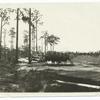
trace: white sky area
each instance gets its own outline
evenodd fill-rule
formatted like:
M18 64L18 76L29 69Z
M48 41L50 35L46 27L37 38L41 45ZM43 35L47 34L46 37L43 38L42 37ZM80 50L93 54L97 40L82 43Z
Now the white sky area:
M49 35L50 34L53 34L59 37L60 37L60 42L55 46L55 50L60 51L78 51L83 52L96 51L100 50L100 3L63 3L56 4L50 3L46 4L32 4L29 6L21 5L21 7L29 7L38 9L43 16L42 21L43 19L44 24L38 28L38 40L42 33L40 32L43 31L48 30ZM20 47L23 42L23 30L26 29L28 30L28 25L20 21L19 30L19 45ZM16 20L12 21L10 22L12 22L10 26L12 26L16 27ZM7 45L9 45L9 39L11 39L7 36L6 40L8 41ZM17 5L16 6L17 8Z

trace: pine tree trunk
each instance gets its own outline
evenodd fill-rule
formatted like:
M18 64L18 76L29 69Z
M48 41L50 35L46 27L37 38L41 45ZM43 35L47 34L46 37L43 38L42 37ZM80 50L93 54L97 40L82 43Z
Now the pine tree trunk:
M5 30L3 39L4 41L4 55L5 57L4 57L6 61L6 31Z
M43 38L41 41L41 50L43 53Z
M2 17L1 20L1 25L0 36L0 58L1 60L2 50Z
M38 41L37 36L38 38L37 33L37 18L36 20L36 53L38 50Z
M17 17L16 30L16 63L18 63L18 33L19 21L19 8L17 8Z
M45 41L44 45L45 43L45 49L44 47L45 52L44 52L46 56L46 37L45 35L45 39L44 43Z
M31 8L29 8L29 64L31 64Z
M6 31L4 34L4 48L6 48Z
M32 50L35 51L35 34L34 27L32 27Z

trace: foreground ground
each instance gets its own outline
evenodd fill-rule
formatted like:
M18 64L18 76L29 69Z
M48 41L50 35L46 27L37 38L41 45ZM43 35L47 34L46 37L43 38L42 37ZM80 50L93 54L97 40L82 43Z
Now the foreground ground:
M0 73L0 91L3 92L93 92L100 91L100 69L99 65L84 64L76 63L75 62L75 66L50 66L44 65L40 63L33 63L30 65L26 63L20 63L15 67L15 65L11 66L16 68L12 69L8 68L9 70L4 69L4 67L0 67L1 68ZM8 67L10 67L9 65Z

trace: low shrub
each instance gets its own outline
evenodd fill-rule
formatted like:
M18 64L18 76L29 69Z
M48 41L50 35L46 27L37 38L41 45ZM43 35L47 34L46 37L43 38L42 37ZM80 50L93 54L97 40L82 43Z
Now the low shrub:
M62 62L65 62L70 61L72 64L71 58L72 60L72 55L68 53L59 52L53 51L48 51L45 56L45 61L51 61L53 63L57 62L58 64Z

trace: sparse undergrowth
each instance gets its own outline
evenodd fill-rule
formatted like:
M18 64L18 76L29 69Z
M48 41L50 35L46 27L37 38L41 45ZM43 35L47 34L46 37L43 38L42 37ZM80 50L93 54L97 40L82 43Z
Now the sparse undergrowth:
M28 72L25 70L17 71L17 68L19 68L19 65L11 64L3 62L1 63L0 64L0 92L60 92L60 91L64 92L73 91L70 89L72 89L70 85L60 84L61 83L56 83L56 80L68 81L75 82L87 83L89 84L100 85L100 77L99 79L100 74L99 72L87 71L67 71L61 70L57 71L52 69L45 69L40 71L38 70L31 70ZM77 88L72 92L83 91L100 91L100 90L84 88L80 88L76 86L72 86L73 88ZM30 65L31 67L34 65ZM61 67L63 66L58 66ZM36 67L38 67L37 65ZM42 67L44 67L43 65ZM50 65L49 67L51 67ZM62 74L63 72L63 76Z

